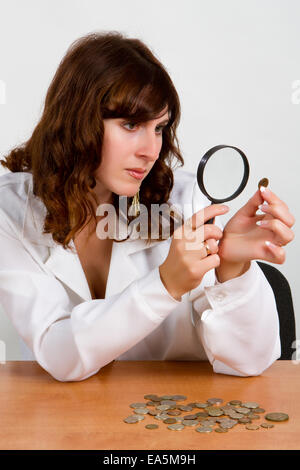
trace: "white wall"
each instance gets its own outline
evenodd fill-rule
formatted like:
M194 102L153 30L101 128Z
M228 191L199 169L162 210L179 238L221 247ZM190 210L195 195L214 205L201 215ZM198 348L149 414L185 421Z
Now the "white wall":
M104 0L1 0L0 7L0 156L4 155L9 149L29 137L41 113L45 94L58 64L72 41L91 31L106 30L117 30L144 40L165 65L171 76L180 96L182 107L182 119L178 133L187 170L196 171L200 158L207 149L221 143L235 145L246 151L251 167L250 179L244 193L231 203L231 214L248 200L256 190L258 179L267 176L270 180L270 188L287 203L298 221L299 215L297 200L299 193L300 121L300 2L296 0L170 0ZM286 248L286 263L275 266L288 278L292 290L297 321L297 335L300 339L300 293L297 268L300 253L297 224L293 227L296 237ZM0 338L7 343L7 359L20 359L14 328L3 314L0 318Z

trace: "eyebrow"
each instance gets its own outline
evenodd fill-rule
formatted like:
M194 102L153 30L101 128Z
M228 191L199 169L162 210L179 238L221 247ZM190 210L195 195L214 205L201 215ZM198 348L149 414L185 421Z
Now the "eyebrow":
M168 119L159 123L158 124L160 125L169 123L170 119Z

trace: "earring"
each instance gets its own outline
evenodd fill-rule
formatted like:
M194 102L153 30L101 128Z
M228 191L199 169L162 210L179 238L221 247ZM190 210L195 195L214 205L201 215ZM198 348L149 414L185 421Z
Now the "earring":
M129 209L128 214L135 217L139 215L140 213L139 195L139 190L134 196L132 203Z

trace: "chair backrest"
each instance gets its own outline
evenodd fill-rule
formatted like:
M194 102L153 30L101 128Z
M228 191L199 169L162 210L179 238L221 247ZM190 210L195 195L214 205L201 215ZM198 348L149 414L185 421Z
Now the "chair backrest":
M291 360L295 349L296 331L295 318L291 290L287 280L281 272L272 265L256 261L262 270L270 285L274 293L279 319L280 329L281 351L281 355L279 359L284 360Z

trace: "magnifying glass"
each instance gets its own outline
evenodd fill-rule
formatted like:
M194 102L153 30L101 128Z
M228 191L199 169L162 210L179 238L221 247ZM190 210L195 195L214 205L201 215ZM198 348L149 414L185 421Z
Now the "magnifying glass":
M248 181L249 175L249 164L246 155L239 148L228 145L219 145L208 150L202 158L198 166L197 175L197 180L199 187L202 192L211 202L211 204L220 204L234 199L243 191ZM211 224L214 223L214 217L205 223Z

